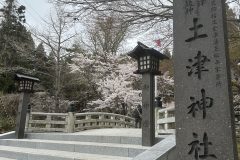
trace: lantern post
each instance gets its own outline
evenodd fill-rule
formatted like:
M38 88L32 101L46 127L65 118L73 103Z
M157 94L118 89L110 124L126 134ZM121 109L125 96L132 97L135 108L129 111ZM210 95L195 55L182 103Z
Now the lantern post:
M20 74L16 74L15 77L18 83L18 90L20 93L19 103L18 108L16 124L16 132L15 132L17 140L18 139L23 139L24 137L25 126L26 118L27 111L30 100L30 95L33 91L33 87L35 82L39 82L40 80L37 78L26 75Z
M128 53L129 56L137 60L138 64L138 70L133 73L138 74L142 74L142 145L145 146L153 146L155 142L155 123L154 106L155 108L154 101L155 96L154 91L154 76L156 75L160 75L161 73L159 70L159 66L160 60L166 59L170 59L168 57L156 50L152 48L150 48L140 42L138 42L138 44L132 51Z

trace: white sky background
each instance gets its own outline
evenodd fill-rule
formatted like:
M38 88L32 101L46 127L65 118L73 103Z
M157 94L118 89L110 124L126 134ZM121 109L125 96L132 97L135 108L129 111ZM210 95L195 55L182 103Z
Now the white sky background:
M47 24L43 22L48 20L50 16L51 12L54 12L54 8L52 4L47 2L49 1L47 0L17 0L18 5L23 5L26 7L26 11L25 15L26 19L26 23L25 26L29 29L35 29L40 30L40 31L44 29L44 25L46 25ZM134 46L136 46L138 39L136 38L132 38L129 40L127 40L126 44L129 44L128 47L124 48L125 49L121 51L123 52L127 52L132 49L133 49ZM77 31L75 32L81 33L83 28L78 26L74 27L76 28L72 31L74 32ZM1 0L0 1L0 8L4 2L1 2ZM38 42L35 38L36 44L37 46L38 44Z
M46 22L50 22L50 19L49 21L51 14L54 18L55 14L55 9L53 5L54 4L48 3L48 0L16 0L18 1L18 5L24 5L26 8L25 16L26 18L26 25L25 25L29 30L35 29L39 32L43 31L43 33L45 29L48 29L48 26ZM81 33L82 29L79 29L79 25L77 25L72 29L71 29L69 34L76 33L76 32ZM38 40L33 37L37 46L40 42ZM73 37L72 41L76 40ZM47 50L48 47L44 48ZM71 45L70 43L69 45Z
M26 14L25 12L26 20L26 27L30 28L41 29L39 30L43 29L44 21L47 21L50 16L50 14L54 9L52 4L47 2L49 1L47 0L17 0L19 4L24 5L26 8ZM147 43L145 42L150 40L146 39L145 35L141 35L133 38L127 39L125 43L128 45L121 49L121 52L127 52L131 50L137 45L137 41L142 41L140 42ZM152 45L154 45L150 47L154 47L155 44L153 40L152 42ZM146 44L149 45L149 43Z
M26 12L25 14L27 23L31 26L34 27L40 27L43 20L47 20L47 19L49 16L51 8L52 5L48 3L48 0L18 0L19 4L24 5L26 8Z
M34 26L38 26L40 25L39 22L40 22L44 19L45 21L48 16L49 18L50 9L51 11L52 4L48 3L48 0L17 0L19 3L25 6L26 6L26 14L27 21L30 25ZM240 12L240 8L239 8L236 6L231 6L234 10L235 11L239 14Z

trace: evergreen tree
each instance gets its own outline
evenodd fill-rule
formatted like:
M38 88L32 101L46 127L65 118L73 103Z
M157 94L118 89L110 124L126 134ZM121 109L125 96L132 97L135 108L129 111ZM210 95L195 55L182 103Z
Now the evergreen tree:
M55 79L55 68L56 62L55 57L53 52L50 52L48 56L47 55L46 64L46 73L45 71L46 75L45 73L46 77L46 80L43 85L44 85L44 86L48 92L52 95L54 95L54 89L53 91Z
M35 52L34 53L34 66L35 76L40 78L41 80L40 84L45 88L42 89L46 90L50 90L48 89L52 88L52 83L54 83L50 80L52 79L51 69L49 65L49 60L45 51L43 43L40 43L36 48Z
M43 69L44 67L45 65L46 67L47 57L43 44L44 43L41 43L36 47L34 57L35 55L35 62L36 60L37 64L35 64L35 69L40 70L45 70Z
M31 70L33 66L33 57L34 43L32 38L30 32L28 32L23 24L26 20L24 15L25 11L25 6L18 6L15 4L15 0L5 0L5 4L0 11L2 14L2 20L0 24L0 81L2 82L0 85L0 90L4 92L11 92L15 89L12 89L13 83L13 76L16 71L21 72L27 73L31 73Z

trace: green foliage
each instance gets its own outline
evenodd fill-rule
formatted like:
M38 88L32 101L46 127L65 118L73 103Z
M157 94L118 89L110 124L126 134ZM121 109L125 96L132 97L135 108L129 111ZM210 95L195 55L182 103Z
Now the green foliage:
M229 20L227 24L228 24L228 28L229 44L229 50L231 65L238 65L236 64L240 62L240 56L239 52L240 48L240 25L236 20L236 14L229 8L227 11L227 15Z
M19 71L23 73L28 73L28 74L32 73L33 65L33 57L34 43L32 38L30 32L28 32L23 24L26 20L24 15L25 11L25 6L19 6L15 5L15 0L6 0L3 7L0 11L2 15L2 20L0 24L0 83L0 90L4 93L10 93L15 91L14 83L13 79L14 73Z
M41 79L40 83L43 87L44 90L49 91L53 88L53 82L54 84L53 75L54 71L53 66L54 68L54 63L52 57L47 55L44 48L43 43L40 43L37 47L34 52L34 62L33 66L34 70L34 76L35 76Z
M9 74L5 74L1 76L0 77L0 90L4 93L11 93L15 91L16 89L14 84L15 82L14 83L14 79L13 75Z
M100 96L97 90L97 86L89 77L92 75L87 75L75 73L68 73L64 80L64 82L66 82L63 87L63 93L64 97L71 101L77 101L81 104L85 104L89 101L93 100L100 97L98 96Z
M240 23L236 21L236 15L229 7L227 11L227 16L229 20L227 24L228 24L228 28L229 44L229 52L230 64L232 75L232 85L233 101L233 105L235 110L239 110L240 98L239 100L240 90L240 78L239 80L240 74L240 67L238 64L240 61L240 53L239 55L240 47Z
M15 126L15 122L14 118L16 117L0 117L0 134L3 133L14 130Z
M29 56L24 56L25 52L29 53L29 50L32 50L34 46L33 43L30 33L28 33L26 29L22 24L23 21L25 21L24 15L24 11L25 7L20 5L19 9L15 4L13 0L6 0L6 6L4 6L2 10L3 18L0 28L0 50L1 52L0 61L3 67L14 67L12 66L23 64L23 59L25 63L26 61L28 61Z
M236 20L236 16L234 12L230 9L227 10L227 15L229 20L227 24L228 24L228 28L229 44L229 52L231 65L236 69L238 69L233 65L237 65L240 61L240 56L239 52L240 48L240 22L239 24Z
M12 94L8 94L10 95L1 96L0 99L0 133L14 130L15 125L16 115L18 103L18 95Z

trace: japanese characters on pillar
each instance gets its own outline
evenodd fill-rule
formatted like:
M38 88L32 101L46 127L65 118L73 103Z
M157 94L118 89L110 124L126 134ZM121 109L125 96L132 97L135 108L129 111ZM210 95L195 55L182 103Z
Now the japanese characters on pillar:
M175 91L176 117L176 133L177 154L179 160L198 160L202 159L209 160L213 159L224 160L237 160L237 156L233 118L232 101L230 80L230 72L228 62L228 49L225 22L225 0L174 0L174 57L175 79Z

